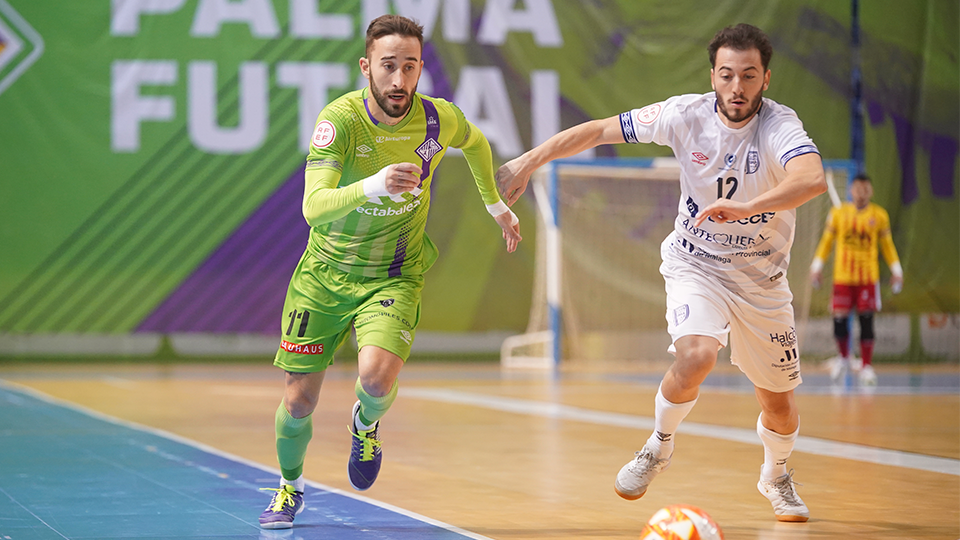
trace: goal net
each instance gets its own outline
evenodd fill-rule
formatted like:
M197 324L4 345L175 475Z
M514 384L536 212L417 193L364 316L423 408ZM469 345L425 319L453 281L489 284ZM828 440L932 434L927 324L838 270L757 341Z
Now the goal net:
M670 343L664 316L666 302L663 279L659 272L661 243L672 230L680 194L678 163L675 158L558 160L541 169L533 178L527 194L536 200L538 219L536 270L529 322L526 333L506 339L500 352L503 367L553 368L561 363L589 364L641 359L647 360L670 359L666 350ZM798 209L796 234L788 277L793 292L798 331L802 338L815 296L807 275L832 199L824 194ZM853 169L849 161L825 162L827 174L837 201L845 197L847 181Z

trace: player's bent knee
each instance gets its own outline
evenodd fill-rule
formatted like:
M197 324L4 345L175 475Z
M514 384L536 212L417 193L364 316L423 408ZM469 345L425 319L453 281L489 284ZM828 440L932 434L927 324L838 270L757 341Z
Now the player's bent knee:
M676 360L671 368L674 382L682 388L687 389L698 387L712 370L716 363L716 355L715 350L711 353L707 351L702 351L698 352L694 350L682 355L678 354Z
M382 397L388 394L395 384L396 378L389 379L384 377L373 377L375 376L365 377L359 377L359 383L365 393L373 397Z
M374 422L378 420L387 412L397 396L398 382L395 378L391 383L390 386L382 395L372 395L364 386L358 377L355 387L355 392L362 405L362 415L370 422Z
M302 394L287 394L284 398L284 405L292 418L298 419L303 418L311 414L314 410L318 401Z

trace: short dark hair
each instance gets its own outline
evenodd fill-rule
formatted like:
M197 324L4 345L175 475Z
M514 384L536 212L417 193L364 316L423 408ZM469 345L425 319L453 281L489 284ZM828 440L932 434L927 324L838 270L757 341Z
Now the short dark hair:
M857 175L853 178L853 181L863 181L872 183L872 181L870 177L865 173L860 172L862 173L855 174Z
M423 45L423 27L415 21L406 17L388 14L389 15L383 15L371 21L366 32L365 55L369 56L369 52L371 49L374 41L382 37L390 35L399 35L405 37L416 37L420 43L421 49Z
M729 26L719 31L710 42L708 49L711 66L715 67L717 51L722 47L729 47L740 51L744 51L755 48L760 52L763 69L767 70L773 54L772 45L767 35L757 27L743 23L733 26Z

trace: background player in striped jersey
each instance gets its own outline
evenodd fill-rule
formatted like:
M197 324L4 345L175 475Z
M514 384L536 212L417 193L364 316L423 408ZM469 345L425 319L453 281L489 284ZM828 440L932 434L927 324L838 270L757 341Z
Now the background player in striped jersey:
M422 68L422 26L402 16L386 15L373 20L367 28L365 57L358 62L369 87L347 94L329 104L319 115L307 160L302 211L311 229L308 245L290 281L284 305L281 343L274 364L286 371L284 398L276 413L277 453L282 474L281 485L259 520L263 529L289 528L303 505L303 462L312 433L312 418L326 369L333 361L333 354L355 327L359 349L359 372L350 430L353 437L348 469L350 482L358 491L370 488L379 473L382 453L377 424L397 396L397 376L409 354L419 319L423 275L437 259L437 249L425 233L433 173L449 147L462 149L484 203L502 230L508 252L513 252L520 240L518 219L499 198L494 179L491 148L484 136L453 103L415 93Z
M769 499L779 521L807 521L810 512L796 492L786 463L799 432L799 416L793 392L801 382L797 340L786 272L795 228L795 208L827 190L820 156L794 111L762 96L769 84L772 47L766 35L756 27L742 24L720 30L708 46L713 92L700 95L683 95L605 119L591 121L561 132L534 149L500 167L497 177L510 205L522 194L533 171L550 160L570 156L601 144L652 142L672 148L681 166L681 194L674 230L660 246L667 294L666 317L676 359L664 377L655 401L655 429L638 455L621 469L614 484L618 494L630 500L642 497L653 478L670 464L674 446L673 435L699 397L699 387L716 363L718 350L730 337L732 358L753 384L762 410L756 428L765 449L758 490Z
M839 380L848 368L858 371L860 383L868 386L876 384L877 378L872 365L874 342L874 313L880 310L878 250L882 253L891 271L891 288L894 293L899 293L903 280L903 273L891 234L888 213L881 207L871 202L873 193L872 182L866 174L861 173L854 178L850 188L852 201L831 209L811 267L811 279L816 287L820 284L824 262L829 256L836 240L836 254L834 261L832 308L835 335L840 355L830 362L831 378ZM852 363L850 357L848 316L854 308L858 315L860 326L860 344L862 363Z

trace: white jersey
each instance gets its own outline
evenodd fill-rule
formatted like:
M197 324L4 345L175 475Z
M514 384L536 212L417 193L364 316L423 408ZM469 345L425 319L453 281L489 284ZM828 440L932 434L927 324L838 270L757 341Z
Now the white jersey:
M663 244L662 256L693 265L714 276L733 291L746 291L778 287L785 279L795 227L795 210L762 213L739 220L719 223L709 219L696 228L693 224L699 211L721 197L746 202L777 186L786 176L785 165L791 158L808 153L818 153L818 149L803 129L802 123L792 109L765 98L757 114L743 127L734 130L723 124L718 115L715 92L701 95L683 95L621 114L620 121L625 141L629 143L655 143L672 148L680 165L681 196L674 231Z

